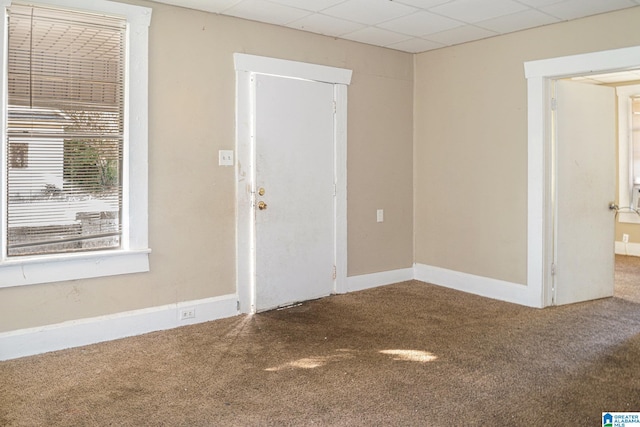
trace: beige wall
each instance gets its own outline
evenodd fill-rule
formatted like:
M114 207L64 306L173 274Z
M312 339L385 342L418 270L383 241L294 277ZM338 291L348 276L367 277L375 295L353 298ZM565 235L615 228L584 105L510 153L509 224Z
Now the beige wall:
M530 30L416 55L414 99L415 149L414 169L415 213L415 262L526 285L527 263L527 90L523 64L526 61L640 45L640 34L637 24L640 20L640 7Z
M622 223L616 222L615 234L615 239L618 243L623 241L623 234L629 234L629 243L633 243L635 244L640 243L640 224Z
M348 170L348 276L410 267L413 260L412 241L415 237L415 262L517 283L526 283L527 229L527 102L523 63L531 60L640 45L640 7L415 55L248 21L152 3L135 2L154 8L150 34L150 131L149 136L151 273L0 289L0 332L176 302L235 293L235 211L233 170L216 166L218 149L234 149L234 74L232 53L240 52L354 69L353 81L349 89ZM385 209L385 223L376 223L375 209ZM412 212L415 208L415 231L412 226Z
M235 76L232 53L239 52L347 68L354 70L352 84L349 88L348 161L348 272L350 276L409 267L412 263L412 129L413 57L409 54L238 19L146 2L135 2L153 8L150 32L150 126L149 132L150 198L150 273L68 282L0 289L0 332L135 309L235 293L235 193L233 168L217 167L217 150L234 148L235 121ZM375 213L376 208L385 208L385 223L377 224Z

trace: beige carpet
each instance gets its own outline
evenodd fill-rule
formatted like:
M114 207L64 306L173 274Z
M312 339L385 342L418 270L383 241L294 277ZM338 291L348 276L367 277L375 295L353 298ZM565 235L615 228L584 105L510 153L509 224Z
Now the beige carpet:
M309 302L295 308L252 316L244 316L85 347L0 363L0 426L172 426L335 425L339 426L402 425L600 426L601 411L640 411L640 306L628 288L621 297L540 310L482 298L418 282L406 282L376 289ZM632 266L622 272L629 288L634 283Z

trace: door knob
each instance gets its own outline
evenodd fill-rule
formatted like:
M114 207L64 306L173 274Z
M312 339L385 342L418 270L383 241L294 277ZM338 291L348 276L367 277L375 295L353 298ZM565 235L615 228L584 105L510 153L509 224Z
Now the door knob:
M619 210L619 206L613 202L612 201L609 205L609 209L612 210L618 211Z
M260 201L258 204L258 208L261 210L265 210L267 209L267 205L264 201Z

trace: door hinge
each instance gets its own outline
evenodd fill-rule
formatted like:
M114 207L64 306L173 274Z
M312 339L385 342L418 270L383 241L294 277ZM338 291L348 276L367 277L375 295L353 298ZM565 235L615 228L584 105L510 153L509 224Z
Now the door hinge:
M337 270L335 265L334 264L333 269L332 276L334 280L337 278Z
M336 114L337 110L337 105L336 101L333 101L333 113Z
M551 276L556 275L556 264L554 263L552 263L551 268Z
M338 185L334 184L334 189L333 196L335 197L337 194L337 186Z
M557 107L557 100L556 98L552 98L551 101L551 109L552 111L556 111Z
M237 310L239 313L240 309L240 302L238 299L237 304Z

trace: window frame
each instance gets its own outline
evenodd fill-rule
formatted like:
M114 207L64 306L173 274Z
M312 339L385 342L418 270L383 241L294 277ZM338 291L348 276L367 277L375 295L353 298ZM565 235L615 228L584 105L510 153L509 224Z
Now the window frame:
M149 271L148 221L148 32L152 12L150 8L102 0L50 0L24 1L0 0L0 12L3 18L3 27L0 33L0 56L2 60L2 87L0 93L2 148L0 158L0 188L6 188L7 178L7 131L6 127L7 101L7 7L14 3L50 6L88 12L123 16L127 19L126 52L123 181L123 205L122 244L120 249L112 249L71 253L7 257L7 191L0 191L0 222L0 288L43 283L143 272Z

